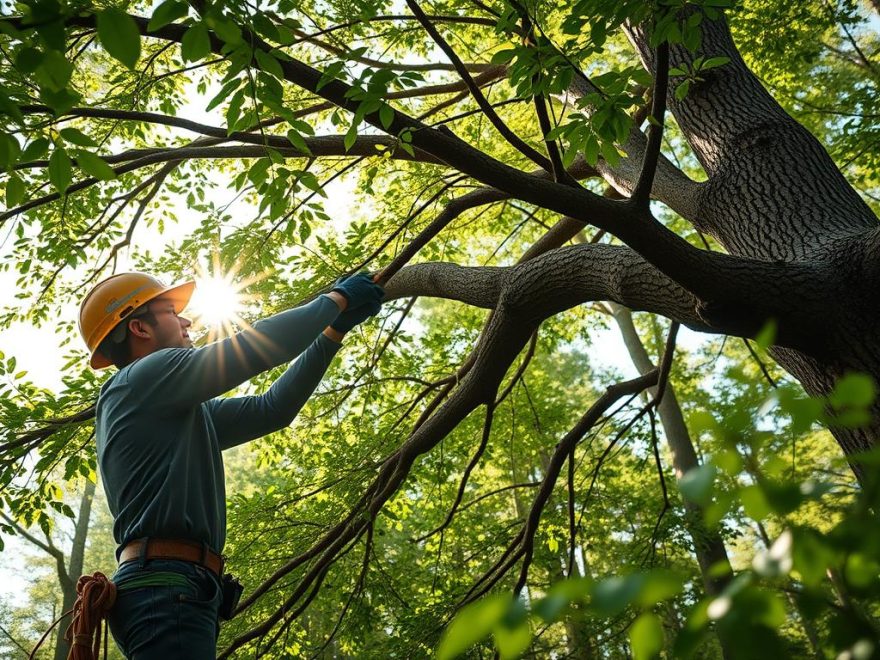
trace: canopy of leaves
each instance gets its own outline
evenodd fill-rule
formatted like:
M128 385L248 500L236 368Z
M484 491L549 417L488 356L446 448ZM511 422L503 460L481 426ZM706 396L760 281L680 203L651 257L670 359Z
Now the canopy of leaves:
M559 219L558 212L504 195L467 204L488 190L475 175L421 148L419 130L460 138L489 159L528 172L540 166L559 177L564 166L594 192L606 189L592 166L619 163L623 144L647 113L651 82L622 33L626 22L654 21L653 43L698 48L702 21L725 9L743 57L783 106L820 139L872 208L879 209L877 11L853 2L786 3L750 0L733 7L723 0L544 3L439 1L422 7L376 0L105 3L24 0L0 24L1 273L8 285L0 322L56 325L64 357L61 389L38 388L17 365L12 346L0 358L0 485L3 507L20 527L50 531L70 509L65 492L96 475L91 408L106 374L89 371L70 310L91 284L117 270L140 269L178 280L206 263L232 273L248 299L243 323L310 299L344 273L433 261L502 268L519 262ZM766 349L730 339L679 350L661 375L677 395L699 465L681 475L664 440L654 380L617 396L565 453L559 447L584 414L632 369L611 367L592 342L613 324L605 305L568 308L543 322L482 401L427 451L413 450L408 474L374 511L366 506L377 476L404 454L408 438L458 386L492 313L426 292L389 301L378 318L353 333L320 390L292 427L229 455L229 564L248 587L242 611L221 633L220 649L247 649L266 657L450 657L496 649L502 657L672 657L773 657L875 653L880 580L879 483L857 486L824 426L863 424L875 392L872 381L853 375L826 400L811 399L767 364ZM637 330L656 364L666 355L667 321L646 314L636 316ZM722 538L733 566L699 567L700 537L695 528ZM679 131L668 121L664 151L695 179L702 175ZM679 99L727 61L709 58L675 73ZM666 208L660 220L696 245L706 240ZM340 521L360 526L331 553L327 548ZM573 240L620 243L587 227ZM248 386L260 392L279 374L267 373ZM583 77L593 90L576 97L569 90ZM445 212L452 218L438 234L429 226ZM717 577L724 589L707 594L706 581ZM876 473L877 454L858 457ZM0 535L15 535L16 527L0 523Z

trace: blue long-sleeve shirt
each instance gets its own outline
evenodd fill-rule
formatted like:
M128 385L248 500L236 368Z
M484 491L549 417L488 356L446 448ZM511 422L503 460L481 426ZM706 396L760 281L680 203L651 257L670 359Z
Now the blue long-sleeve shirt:
M323 295L309 304L277 314L232 337L201 348L170 348L157 351L119 370L102 386L96 409L96 431L98 462L114 524L114 537L120 548L130 541L142 537L185 539L205 543L219 554L225 543L226 518L224 472L221 451L289 425L317 386L340 345L320 333L340 314L335 301ZM263 395L231 398L214 398L260 373L300 356Z

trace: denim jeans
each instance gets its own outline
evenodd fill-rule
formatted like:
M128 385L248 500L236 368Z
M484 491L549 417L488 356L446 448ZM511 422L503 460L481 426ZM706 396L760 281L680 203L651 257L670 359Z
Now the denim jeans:
M142 562L135 560L127 562L118 568L112 579L117 586L117 599L108 619L110 630L117 644L126 657L132 660L213 660L216 656L216 642L219 631L218 612L221 600L220 581L208 570L194 563L172 560L155 559Z

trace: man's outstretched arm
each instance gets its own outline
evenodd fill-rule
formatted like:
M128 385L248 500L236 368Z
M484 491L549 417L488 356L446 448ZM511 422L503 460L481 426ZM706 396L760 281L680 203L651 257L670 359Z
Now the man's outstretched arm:
M192 407L222 394L262 372L290 361L310 346L326 327L335 321L346 304L346 297L334 292L319 297L310 303L272 316L233 336L198 349L186 348L172 348L160 350L137 361L122 375L139 393L145 402L152 402L164 413Z
M289 425L305 404L323 377L332 359L338 351L344 334L328 327L271 386L264 394L259 395L210 400L208 404L221 449L226 449L268 434Z

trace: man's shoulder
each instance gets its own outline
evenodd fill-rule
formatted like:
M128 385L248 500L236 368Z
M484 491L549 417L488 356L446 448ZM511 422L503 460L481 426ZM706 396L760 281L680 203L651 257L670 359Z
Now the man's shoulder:
M174 347L176 348L163 348L138 359L125 367L122 371L127 371L127 377L131 378L147 373L165 370L183 363L199 349L191 348Z

